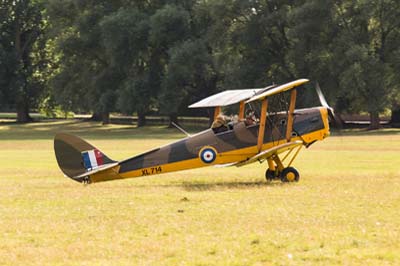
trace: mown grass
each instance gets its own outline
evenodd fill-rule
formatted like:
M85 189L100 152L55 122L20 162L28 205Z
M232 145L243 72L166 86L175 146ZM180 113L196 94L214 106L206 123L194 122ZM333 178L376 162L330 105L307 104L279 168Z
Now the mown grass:
M129 126L104 126L94 123L71 121L58 121L26 125L0 124L0 265L398 265L400 261L400 155L400 131L380 132L352 132L334 136L301 152L294 165L301 173L301 182L293 184L265 183L263 177L266 165L255 164L241 168L205 168L142 178L101 183L85 186L63 177L56 164L51 140L57 131L67 131L84 137L114 159L121 159L180 138L182 134L175 130L158 127L139 129Z

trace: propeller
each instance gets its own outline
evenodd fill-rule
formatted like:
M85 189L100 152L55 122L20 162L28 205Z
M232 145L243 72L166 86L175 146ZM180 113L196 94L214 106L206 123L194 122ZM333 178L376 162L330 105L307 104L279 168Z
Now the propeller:
M329 116L333 122L334 122L336 126L340 126L341 124L341 122L339 118L335 115L334 110L332 107L330 107L325 98L322 92L318 82L316 84L316 91L318 95L320 102L323 107L327 108Z

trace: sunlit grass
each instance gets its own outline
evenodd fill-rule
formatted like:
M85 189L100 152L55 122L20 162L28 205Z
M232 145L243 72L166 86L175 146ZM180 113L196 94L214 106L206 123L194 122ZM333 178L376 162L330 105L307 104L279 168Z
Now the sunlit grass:
M58 168L54 156L52 138L57 131L67 131L84 137L114 159L122 159L183 137L178 131L161 127L138 129L131 126L102 126L98 123L58 121L26 125L0 124L0 265L386 265L400 264L400 155L400 131L393 130L385 134L352 132L334 136L303 150L294 165L301 173L300 182L294 184L266 183L264 179L265 164L255 164L240 168L205 168L142 178L101 183L85 186L64 177Z

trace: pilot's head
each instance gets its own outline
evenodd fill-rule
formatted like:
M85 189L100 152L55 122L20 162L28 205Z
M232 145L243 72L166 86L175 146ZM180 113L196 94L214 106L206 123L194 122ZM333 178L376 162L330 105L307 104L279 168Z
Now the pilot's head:
M254 111L250 110L249 109L246 113L246 118L254 118L255 116L255 115Z

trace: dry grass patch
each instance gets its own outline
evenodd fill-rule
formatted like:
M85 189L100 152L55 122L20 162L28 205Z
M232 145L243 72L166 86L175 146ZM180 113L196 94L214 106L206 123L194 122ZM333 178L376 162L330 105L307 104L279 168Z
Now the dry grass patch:
M65 129L85 137L111 157L121 159L180 138L179 132L160 128L137 129L129 126L112 126L102 127L95 123L55 122L22 126L14 125L0 125L0 265L7 265L344 265L395 265L400 263L400 220L398 216L400 208L400 135L397 130L386 134L371 134L335 136L314 145L301 153L295 164L302 177L297 184L265 183L263 177L266 165L255 164L241 168L206 168L142 178L102 183L84 186L63 177L56 164L51 140L56 131Z

